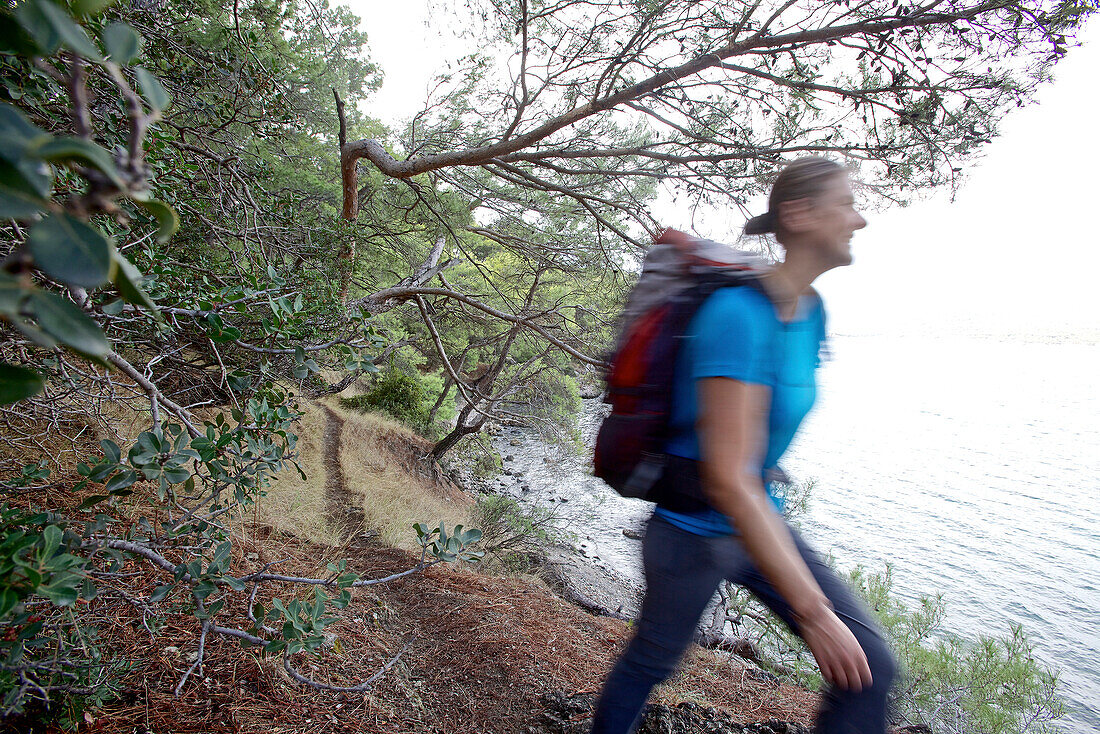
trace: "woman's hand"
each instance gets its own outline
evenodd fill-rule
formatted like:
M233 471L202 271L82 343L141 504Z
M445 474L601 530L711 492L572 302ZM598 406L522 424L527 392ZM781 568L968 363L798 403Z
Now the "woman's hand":
M865 653L853 634L827 605L821 604L816 611L807 616L797 618L800 634L812 652L826 681L842 689L858 692L872 684L872 677Z

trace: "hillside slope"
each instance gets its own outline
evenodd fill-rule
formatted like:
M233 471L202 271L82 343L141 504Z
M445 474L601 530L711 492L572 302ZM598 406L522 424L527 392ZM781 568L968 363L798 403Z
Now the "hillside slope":
M536 578L488 576L473 566L438 565L393 582L360 589L330 628L337 640L319 656L294 655L295 668L316 681L351 687L389 666L373 686L357 694L321 691L294 681L277 659L214 636L207 640L203 666L175 696L173 690L194 659L200 628L191 617L168 618L157 635L151 634L140 603L158 583L152 571L125 578L128 591L136 600L129 613L98 620L99 631L117 652L135 661L117 698L83 715L80 732L352 732L396 734L403 732L491 733L584 731L592 699L629 634L630 624L592 615L560 599ZM407 549L416 543L406 520L462 522L473 500L448 482L431 480L418 466L419 440L394 423L321 405L310 406L300 426L302 456L309 478L276 482L254 517L243 520L234 550L235 569L277 562L281 573L323 575L325 562L347 557L350 569L370 579L410 568L419 558ZM730 657L699 649L692 652L684 673L659 693L658 702L680 708L657 708L652 731L738 731L743 724L767 721L808 722L816 696L779 682ZM259 602L272 595L308 599L308 589L262 588ZM243 609L224 611L226 622L244 628L250 626ZM37 730L33 721L9 722L22 731ZM799 728L772 723L771 731L795 731ZM409 538L396 544L387 539L403 534ZM95 615L94 600L85 613Z

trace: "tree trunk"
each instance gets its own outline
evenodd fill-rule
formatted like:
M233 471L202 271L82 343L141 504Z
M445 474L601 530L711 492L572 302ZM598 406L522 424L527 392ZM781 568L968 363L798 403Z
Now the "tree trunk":
M480 431L486 420L485 416L481 414L471 423L467 425L466 421L473 409L473 405L467 404L460 413L454 429L433 446L430 456L437 462L465 436Z

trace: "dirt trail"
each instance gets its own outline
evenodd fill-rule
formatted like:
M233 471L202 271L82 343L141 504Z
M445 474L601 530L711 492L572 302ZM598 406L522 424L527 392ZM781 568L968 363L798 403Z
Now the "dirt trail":
M343 426L344 422L337 413L326 406L320 406L325 413L326 419L323 440L323 463L326 474L325 484L326 520L330 527L339 531L341 539L346 541L363 533L365 528L364 497L359 493L350 490L346 483L339 456Z

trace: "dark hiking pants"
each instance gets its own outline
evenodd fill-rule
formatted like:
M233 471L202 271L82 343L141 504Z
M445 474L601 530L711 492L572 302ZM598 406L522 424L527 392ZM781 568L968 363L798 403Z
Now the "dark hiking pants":
M651 688L671 675L693 637L699 619L723 578L747 588L797 633L790 607L757 570L737 536L710 538L691 534L656 516L650 519L642 550L647 588L635 636L609 676L596 711L591 734L625 734L634 731ZM825 695L817 721L817 734L881 734L885 731L887 695L895 674L895 661L869 611L827 565L792 531L797 547L820 587L831 601L839 618L850 628L867 656L874 684L858 693L830 688Z

